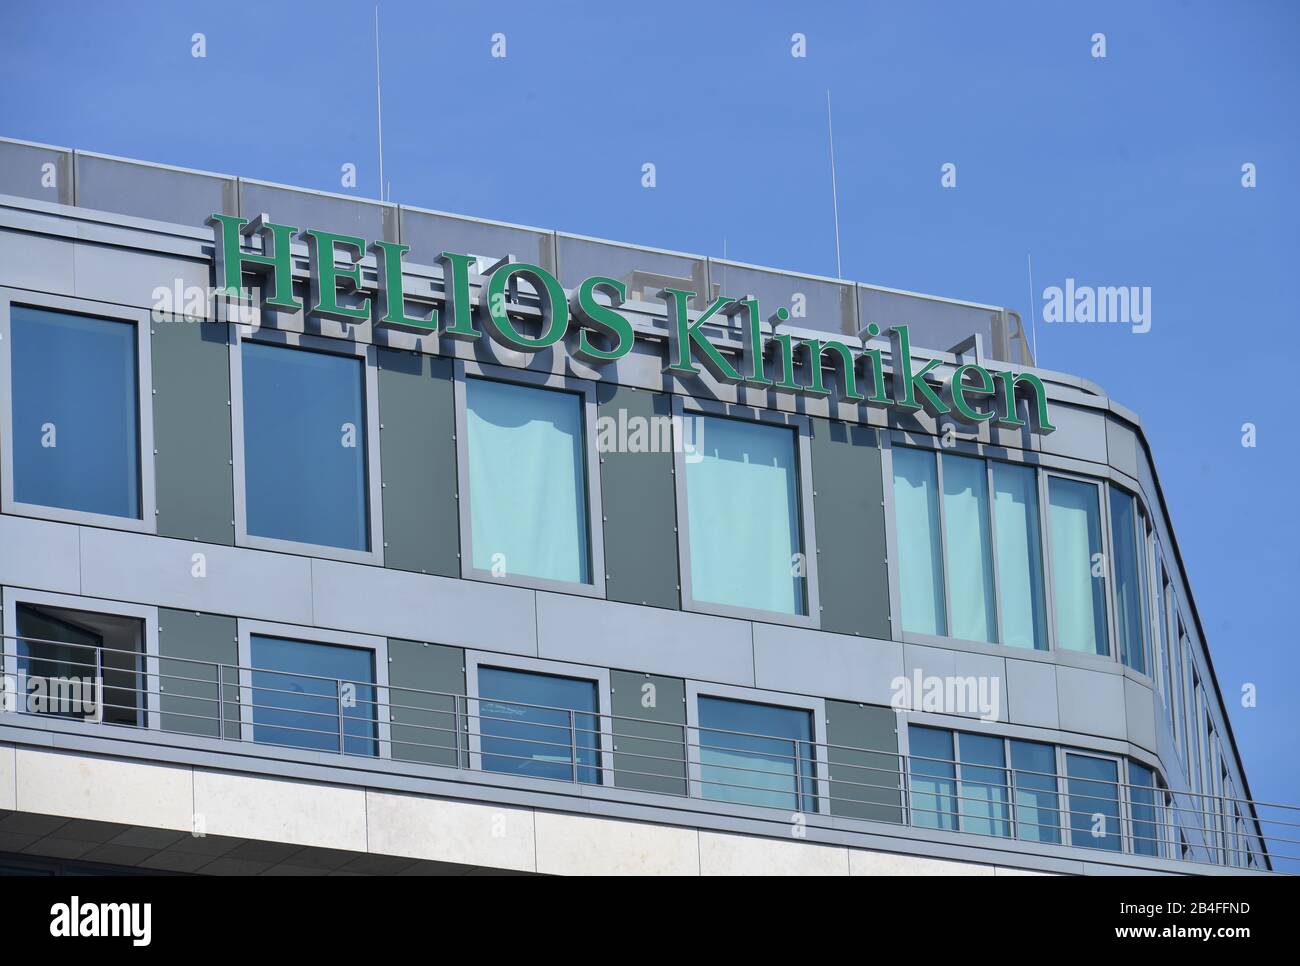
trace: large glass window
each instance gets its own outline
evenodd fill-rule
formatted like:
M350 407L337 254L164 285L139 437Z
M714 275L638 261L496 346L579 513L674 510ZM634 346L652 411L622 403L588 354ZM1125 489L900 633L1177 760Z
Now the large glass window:
M1141 549L1145 526L1140 520L1135 498L1114 486L1110 488L1112 550L1115 578L1115 598L1119 655L1122 662L1137 671L1146 673L1144 634L1145 569Z
M487 771L596 784L600 783L599 757L601 746L598 696L596 681L492 667L478 668L478 722L482 768Z
M946 455L942 457L944 533L947 557L947 573L951 619L951 635L961 639L991 642L997 640L994 601L987 470L983 460L967 457Z
M893 454L894 492L903 626L906 631L939 636L947 635L936 460L933 454L911 448L894 448Z
M796 811L815 811L817 806L815 790L816 768L812 717L809 711L729 699L700 696L698 704L700 773L703 797L714 800L772 807Z
M1113 760L1072 753L1066 753L1067 782L1071 836L1071 844L1077 847L1116 851L1121 849L1118 772L1117 763Z
M297 640L255 634L250 636L253 741L300 748L369 756L376 755L378 711L373 653L368 649Z
M994 513L1002 642L1014 646L1046 650L1047 642L1043 587L1042 553L1036 471L1031 468L993 461Z
M960 771L961 829L965 831L987 835L1010 836L1005 743L1002 738L961 732L958 736Z
M12 305L10 316L12 411L13 495L15 502L128 518L142 518L139 438L137 332L135 323Z
M1017 837L1023 840L1056 844L1060 842L1060 820L1055 748L1050 745L1014 740L1010 742L1014 790L1014 818L1017 829Z
M953 830L957 828L957 794L954 737L951 731L911 725L908 730L910 772L909 777L912 823L920 827Z
M798 615L807 613L800 514L796 433L789 428L728 418L699 417L695 450L685 462L689 537L691 596L695 601Z
M587 487L582 396L573 393L471 377L465 381L468 466L473 567L508 577L514 575L576 583L590 583Z
M367 472L367 444L363 359L244 339L241 350L246 528L249 535L360 551L370 550Z
M1104 579L1102 532L1098 488L1095 484L1054 476L1049 479L1051 560L1056 641L1059 648L1103 655L1109 654Z
M1160 855L1163 830L1157 809L1158 793L1154 771L1131 760L1128 764L1130 789L1129 794L1133 844L1132 850L1137 854L1152 856Z

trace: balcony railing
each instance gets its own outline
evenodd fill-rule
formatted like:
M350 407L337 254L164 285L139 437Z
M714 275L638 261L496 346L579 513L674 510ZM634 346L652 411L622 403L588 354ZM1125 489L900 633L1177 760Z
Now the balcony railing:
M407 762L552 782L606 786L754 809L764 818L796 823L821 815L908 826L933 837L970 836L1023 843L1037 850L1084 849L1183 862L1188 865L1293 872L1300 870L1300 807L1052 772L1004 767L598 712L308 674L296 671L216 663L61 641L3 636L3 723L53 717L94 722L108 734L134 728L336 755L341 760L384 759L397 771Z

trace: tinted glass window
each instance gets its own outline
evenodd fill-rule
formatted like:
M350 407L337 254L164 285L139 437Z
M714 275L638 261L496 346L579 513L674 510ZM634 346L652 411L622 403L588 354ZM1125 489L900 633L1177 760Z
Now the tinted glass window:
M768 806L797 811L815 810L815 755L811 714L805 710L710 697L699 698L699 734L701 773L704 797L722 801Z
M595 784L599 783L600 725L597 688L594 681L481 666L478 672L478 727L483 770Z
M253 728L255 742L360 755L375 755L378 713L374 683L373 653L367 649L257 635L251 636Z

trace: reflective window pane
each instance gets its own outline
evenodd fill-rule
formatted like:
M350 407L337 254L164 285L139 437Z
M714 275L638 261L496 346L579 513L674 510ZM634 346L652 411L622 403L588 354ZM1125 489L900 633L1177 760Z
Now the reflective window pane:
M913 726L908 729L910 773L909 780L912 824L921 827L952 830L957 828L957 794L955 757L952 731Z
M960 768L961 827L963 831L986 835L1009 836L1010 832L1006 762L1003 738L962 733L958 737Z
M253 739L257 742L323 751L372 756L376 754L378 712L373 653L368 649L256 635L251 636Z
M1011 741L1014 793L1014 817L1018 836L1021 840L1056 844L1060 842L1060 820L1055 750L1053 746L1031 742Z
M369 549L366 416L364 398L364 365L362 359L246 340L241 344L246 516L249 535L362 551Z
M137 519L141 517L138 405L137 332L133 323L12 305L10 327L14 499L18 502Z
M588 512L582 398L579 394L482 379L466 379L468 450L473 566L498 573L581 583L590 583L588 556Z
M1110 500L1117 630L1120 660L1126 665L1140 672L1145 672L1144 630L1143 625L1143 583L1138 540L1138 524L1136 504L1134 497L1113 486L1110 491Z
M947 573L952 636L967 640L994 642L996 638L996 619L994 607L992 554L986 465L982 459L945 455L942 462L944 531L947 556Z
M721 417L697 417L695 448L686 456L686 472L692 597L697 601L792 614L806 614L803 572L796 557L802 550L795 432L787 428Z
M1103 553L1098 488L1094 484L1052 476L1049 480L1052 582L1057 644L1064 649L1104 655L1109 654L1102 560Z
M937 473L935 455L920 450L896 447L893 451L894 492L903 624L905 630L932 635L945 635L947 631L945 613L939 518Z
M994 522L995 526L1002 642L1011 646L1039 649L1047 649L1042 557L1036 470L995 461L992 465L994 493Z
M1133 851L1140 855L1159 856L1162 833L1157 813L1157 793L1154 771L1135 762L1130 761L1128 765L1130 789L1129 795L1132 824Z
M1120 851L1120 820L1117 764L1114 760L1096 758L1071 753L1066 755L1068 797L1072 846L1114 851Z
M816 811L815 791L816 768L811 713L803 710L711 697L700 697L698 706L701 777L705 799L774 807L794 811Z
M600 725L597 688L595 681L480 666L478 673L478 722L482 767L486 771L595 784L599 783Z

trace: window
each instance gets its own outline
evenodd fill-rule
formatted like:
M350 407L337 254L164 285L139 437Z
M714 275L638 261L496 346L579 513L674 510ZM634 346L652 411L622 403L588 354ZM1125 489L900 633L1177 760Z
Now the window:
M477 731L482 769L486 771L593 784L600 784L601 721L596 681L496 667L477 667L477 722L471 722L471 729Z
M907 631L938 636L947 636L936 461L934 454L907 448L895 448L892 453L903 628Z
M152 408L140 409L141 386L148 386L148 335L134 315L110 318L11 303L0 297L0 311L9 308L0 337L0 350L7 359L9 377L4 462L6 503L49 509L52 516L97 523L104 517L138 522L131 529L153 529L152 459L145 473L140 455L151 451ZM74 300L51 299L56 305L81 306Z
M1035 469L952 454L939 455L901 446L893 450L894 492L903 623L905 631L1040 649L1047 648L1042 582L1042 554Z
M815 784L817 776L812 714L806 710L701 695L698 699L700 777L703 797L713 800L779 808L796 812L817 811Z
M1127 666L1146 674L1144 603L1146 599L1146 576L1141 542L1145 532L1145 522L1139 511L1134 497L1116 487L1110 487L1110 502L1118 648L1120 660Z
M26 698L25 710L72 718L100 720L105 723L135 726L144 725L145 696L148 690L143 657L144 634L143 619L19 602L16 607L18 692ZM37 694L44 694L44 700L35 700Z
M1014 797L1014 818L1018 838L1027 841L1060 844L1060 820L1055 748L1050 745L1014 740L1010 742Z
M1056 641L1058 647L1068 650L1104 655L1109 654L1105 594L1100 563L1104 559L1103 554L1099 490L1095 484L1051 475L1049 479L1051 560Z
M378 702L376 693L374 652L369 649L283 638L253 633L250 638L253 741L299 748L371 756L377 755Z
M696 437L693 452L684 460L691 600L698 603L799 615L809 614L805 581L806 563L804 559L796 430L788 427L716 416L696 416Z
M1128 765L1130 789L1129 793L1132 834L1132 851L1139 855L1160 856L1163 833L1161 822L1157 810L1158 794L1155 771L1130 760Z
M1004 738L960 732L957 737L960 768L960 794L961 830L985 835L1010 836L1010 830L1005 745Z
M468 526L473 568L499 576L514 576L581 584L591 583L588 494L582 394L479 378L464 379L466 439L470 503Z
M255 545L258 539L328 547L363 555L371 552L371 526L365 357L318 351L294 345L257 341L246 337L237 340L236 378L242 385L242 447L236 447L237 459L242 459L242 535Z
M1118 773L1117 761L1072 753L1066 753L1066 765L1071 837L1071 844L1077 847L1116 851L1121 848Z
M944 730L911 725L908 730L912 824L921 827L956 831L956 761L953 732Z

